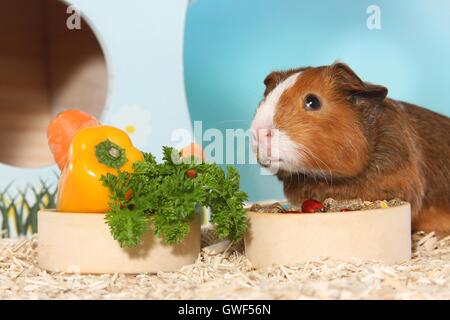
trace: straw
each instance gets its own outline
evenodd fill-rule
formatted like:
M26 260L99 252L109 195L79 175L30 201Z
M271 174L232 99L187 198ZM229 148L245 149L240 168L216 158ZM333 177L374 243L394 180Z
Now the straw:
M319 259L292 266L276 265L256 271L243 254L243 244L218 241L211 226L202 227L203 241L203 249L195 264L186 266L175 272L161 272L157 274L124 275L120 274L85 275L46 272L37 266L37 238L12 240L8 239L0 239L0 299L7 299L450 299L450 237L438 239L434 234L417 233L413 235L413 257L411 261L395 265L386 265L374 261L370 262L357 260L346 262L329 259Z

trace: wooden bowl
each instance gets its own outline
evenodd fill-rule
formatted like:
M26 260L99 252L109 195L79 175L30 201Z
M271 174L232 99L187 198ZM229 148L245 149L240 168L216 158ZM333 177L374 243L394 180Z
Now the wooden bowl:
M160 271L174 271L186 265L194 263L200 251L200 218L197 214L190 226L190 232L184 241L177 245L166 245L150 231L145 234L141 245L135 248L129 249L121 248L117 241L112 238L108 227L104 220L105 214L67 213L63 213L50 211L40 211L38 215L38 261L41 268L51 271L57 271L84 273L154 273Z
M248 212L250 226L245 238L245 254L255 267L264 267L274 264L291 265L317 258L326 257L345 260L350 260L354 258L365 260L376 260L387 264L398 263L409 260L411 256L411 211L409 203L400 206L382 209L333 213L299 214L266 213Z

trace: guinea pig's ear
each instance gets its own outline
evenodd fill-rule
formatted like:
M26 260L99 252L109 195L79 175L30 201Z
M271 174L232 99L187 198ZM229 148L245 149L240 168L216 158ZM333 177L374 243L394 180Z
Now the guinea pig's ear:
M388 89L384 86L372 84L365 82L363 82L349 66L343 63L336 63L331 66L331 70L334 76L338 83L338 86L345 91L350 101L357 104L364 102L371 101L377 103L381 103L386 97L388 93Z
M357 103L362 99L363 100L368 100L373 101L379 104L380 103L385 99L388 93L388 89L384 86L367 83L364 83L364 90L355 92L350 95L349 99L354 102Z
M266 95L271 92L277 85L279 83L280 83L283 78L283 73L281 72L275 71L271 73L265 78L264 83L266 87L264 94L264 96L268 96Z

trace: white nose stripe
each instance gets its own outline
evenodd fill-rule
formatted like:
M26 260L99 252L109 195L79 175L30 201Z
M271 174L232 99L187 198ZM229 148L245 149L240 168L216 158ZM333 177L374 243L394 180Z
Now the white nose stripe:
M282 96L284 92L291 88L296 82L301 73L302 72L298 72L293 74L283 81L276 86L267 96L264 102L262 107L269 106L273 108L275 108L277 105L281 96Z
M263 129L267 129L269 130L273 128L274 117L276 108L279 102L280 98L283 94L285 92L295 84L298 78L302 74L299 72L295 73L277 85L267 96L262 102L257 110L255 117L253 121L252 128L256 130Z

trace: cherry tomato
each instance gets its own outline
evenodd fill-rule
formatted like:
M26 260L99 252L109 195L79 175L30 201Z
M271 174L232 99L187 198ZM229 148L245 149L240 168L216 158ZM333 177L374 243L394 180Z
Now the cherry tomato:
M190 178L192 179L196 178L197 174L196 170L194 169L190 169L186 171L186 175Z

